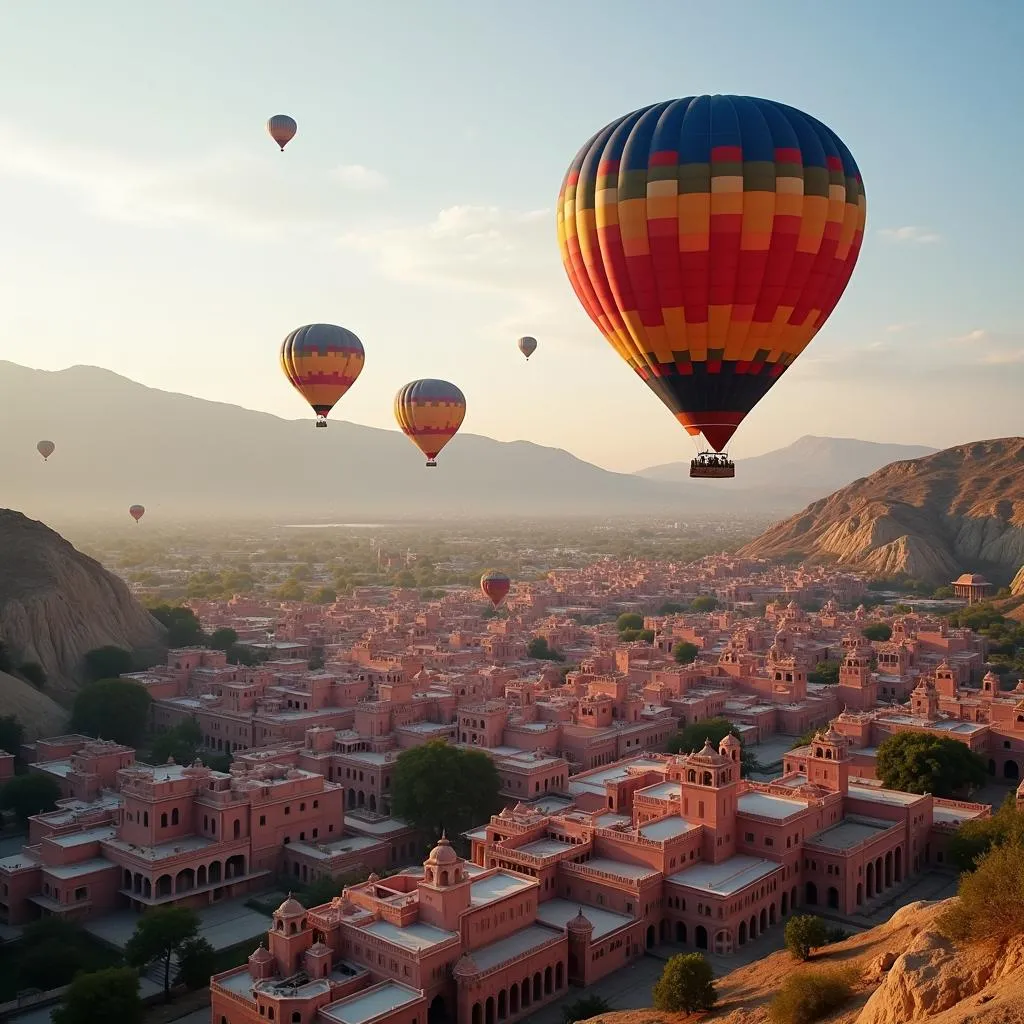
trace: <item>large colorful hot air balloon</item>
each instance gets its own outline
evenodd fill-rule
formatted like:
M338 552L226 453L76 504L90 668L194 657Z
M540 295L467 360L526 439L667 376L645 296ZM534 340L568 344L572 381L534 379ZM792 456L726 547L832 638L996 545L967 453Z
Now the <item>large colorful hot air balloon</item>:
M613 121L583 145L564 177L557 209L557 231L564 266L580 303L610 343L693 436L702 434L712 449L721 453L741 422L810 342L839 301L857 262L865 228L866 204L861 174L848 149L830 128L799 110L765 99L707 94L653 104ZM733 474L727 459L701 456L697 462L725 467Z
M297 122L288 115L278 114L271 117L267 123L267 129L271 137L279 146L282 153L287 144L295 135L297 131Z
M394 409L396 420L403 431L427 457L426 467L435 467L437 455L458 431L466 415L466 403L464 395L458 387L446 381L435 379L422 379L407 384L400 389L395 398Z
M537 350L537 340L530 336L523 336L518 341L518 348L528 361L530 356Z
M281 366L288 379L311 406L317 417L316 427L327 427L326 418L333 407L355 382L363 368L365 360L363 345L354 333L342 327L331 324L311 324L296 329L285 338L280 351Z
M145 513L145 507L139 504L134 504L130 506L129 511L130 516L138 523Z
M49 440L41 440L36 444L37 451L41 454L45 462L52 455L55 449L55 444Z
M489 570L482 575L480 582L481 591L492 603L495 608L499 607L509 592L511 581L509 576L497 570Z

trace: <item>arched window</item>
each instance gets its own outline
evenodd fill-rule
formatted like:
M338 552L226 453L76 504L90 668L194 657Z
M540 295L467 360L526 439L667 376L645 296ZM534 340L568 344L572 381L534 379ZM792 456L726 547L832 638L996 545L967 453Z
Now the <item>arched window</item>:
M173 808L171 814L171 825L179 825L179 811L177 808Z
M160 824L161 828L166 828L168 824L168 817L165 811L164 813L161 814Z

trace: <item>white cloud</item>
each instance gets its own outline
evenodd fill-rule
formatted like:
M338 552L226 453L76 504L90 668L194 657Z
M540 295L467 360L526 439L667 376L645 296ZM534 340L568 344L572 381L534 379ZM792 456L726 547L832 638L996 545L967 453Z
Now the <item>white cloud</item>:
M989 332L983 329L974 329L955 337L950 341L954 344L982 344L992 340Z
M912 322L908 323L896 323L885 326L885 332L891 334L902 333L916 326L916 324Z
M982 360L985 364L992 365L1007 365L1024 363L1024 348L1017 348L1019 349L999 350L987 353Z
M142 225L190 223L228 232L263 235L294 231L316 232L330 238L347 222L347 202L335 186L339 179L350 189L378 187L379 173L363 166L345 168L346 174L322 172L303 189L294 188L294 176L284 160L267 159L255 153L226 149L191 158L160 161L137 159L113 151L69 146L31 137L15 127L0 125L0 134L9 141L0 149L0 178L21 178L47 183L77 198L90 213L103 218Z
M904 226L895 228L883 228L878 232L881 236L895 243L906 243L927 244L939 242L942 236L927 229L914 226Z
M385 188L388 183L386 176L380 172L360 164L349 164L336 167L332 172L332 177L347 188L360 191L373 191Z

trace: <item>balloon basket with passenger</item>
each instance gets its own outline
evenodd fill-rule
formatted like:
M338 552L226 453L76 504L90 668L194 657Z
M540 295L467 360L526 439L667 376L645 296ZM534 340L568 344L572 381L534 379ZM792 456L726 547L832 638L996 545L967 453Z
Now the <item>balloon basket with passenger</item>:
M726 453L717 453L710 451L700 452L691 462L689 474L691 478L702 479L730 479L735 477L735 466Z

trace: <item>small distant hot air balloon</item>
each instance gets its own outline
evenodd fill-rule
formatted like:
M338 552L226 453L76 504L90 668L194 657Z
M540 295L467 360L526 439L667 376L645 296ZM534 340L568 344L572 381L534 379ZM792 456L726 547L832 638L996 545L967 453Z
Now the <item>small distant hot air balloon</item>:
M495 608L499 607L505 598L509 591L511 583L510 577L506 574L496 570L489 570L481 576L480 586L483 593L491 602Z
M591 137L573 159L563 181L557 207L557 230L563 265L579 301L602 334L695 439L701 435L713 451L721 454L739 425L810 343L839 302L858 260L865 229L866 203L861 173L848 148L827 125L793 107L756 97L706 94L656 103L617 118ZM691 464L691 476L733 476L734 467L727 457L702 452Z
M402 430L427 457L426 467L435 467L437 455L458 431L466 415L466 400L460 389L452 383L436 379L422 379L407 384L400 389L394 401L395 417Z
M279 146L282 153L287 144L295 135L297 131L297 123L291 116L283 114L278 114L271 117L267 123L267 129L271 137Z
M37 451L41 454L45 462L52 455L55 449L55 444L49 440L41 440L36 444Z
M519 339L517 344L519 349L528 361L537 348L537 340L531 336L524 336Z
M364 367L365 357L362 341L352 332L334 324L311 324L296 329L285 338L280 351L281 366L290 382L308 402L317 416L316 427L327 427L326 416L356 380Z
M139 504L133 504L129 509L129 513L134 520L138 523L145 513L145 507Z

